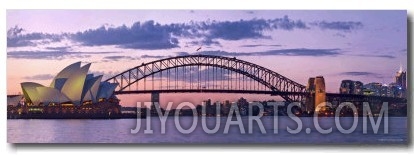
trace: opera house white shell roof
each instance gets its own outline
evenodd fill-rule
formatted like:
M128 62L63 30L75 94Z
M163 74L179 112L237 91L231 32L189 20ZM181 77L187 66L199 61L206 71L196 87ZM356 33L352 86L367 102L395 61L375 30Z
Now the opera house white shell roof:
M68 66L58 73L51 83L49 87L44 86L40 84L32 82L25 82L21 83L21 85L25 101L34 105L39 105L41 102L43 105L47 105L51 103L66 103L70 102L76 105L80 105L85 101L91 101L95 104L101 98L107 99L112 96L114 91L118 84L117 83L101 82L102 78L102 75L96 76L92 74L87 74L91 64L88 64L81 67L81 62L77 62Z

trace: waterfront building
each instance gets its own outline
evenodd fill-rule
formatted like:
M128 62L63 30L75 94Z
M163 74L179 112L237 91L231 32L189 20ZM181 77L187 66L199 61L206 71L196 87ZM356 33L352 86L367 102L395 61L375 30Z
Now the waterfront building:
M27 114L28 118L32 118L32 114L40 114L35 117L48 118L80 118L89 114L93 114L93 116L105 117L115 114L120 114L120 109L119 100L114 94L115 88L119 85L116 83L102 82L102 75L95 76L94 74L88 74L89 69L91 64L87 64L81 67L81 62L77 62L66 67L56 75L49 86L45 86L34 82L25 82L21 83L22 93L23 91L22 100L18 105L9 104L8 109L8 113L11 116Z
M340 94L359 94L359 95L363 94L363 83L359 81L347 80L343 80L341 83L339 90Z
M59 104L63 103L67 104L80 105L87 103L96 103L103 100L113 98L117 98L113 94L114 90L118 85L117 83L101 82L102 75L94 76L94 74L87 74L91 64L86 65L81 67L81 62L77 62L68 66L58 73L52 81L49 87L37 83L31 82L25 82L21 83L21 86L25 102L28 105L34 105L36 106L41 105L46 106L50 104Z
M363 93L363 83L359 81L354 81L354 94L357 94L362 95Z
M364 93L362 94L366 95L379 96L381 95L381 92L382 84L377 82L370 82L372 83L365 84L364 87L363 91Z
M339 91L341 95L342 94L353 94L355 85L354 86L354 81L350 80L342 80Z
M403 71L402 66L400 66L400 68L398 72L396 72L395 80L395 84L397 85L399 91L397 97L406 97L407 84L406 77L406 72Z
M391 83L388 85L389 89L389 96L392 97L398 97L400 93L400 89L398 88L400 88L397 84L393 82L394 83Z

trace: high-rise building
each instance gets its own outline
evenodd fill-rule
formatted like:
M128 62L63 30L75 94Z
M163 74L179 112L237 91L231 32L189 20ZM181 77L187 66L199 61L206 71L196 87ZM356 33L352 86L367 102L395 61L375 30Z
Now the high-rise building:
M399 93L400 90L398 85L397 84L393 82L394 83L391 83L388 85L389 89L389 93L390 91L389 96L392 97L398 97Z
M407 85L406 78L406 72L403 71L402 67L401 65L399 70L396 74L395 78L395 82L399 90L399 94L398 97L405 97L406 95L406 89Z
M354 81L350 80L342 80L339 90L340 94L353 94L354 90Z
M363 83L359 81L345 80L344 79L341 83L339 90L340 94L363 94Z
M380 91L380 96L390 96L390 90L388 86L384 85L382 85Z
M381 83L373 82L371 83L369 83L364 85L363 94L365 95L380 96L381 96L381 91L382 85Z
M357 94L362 95L363 93L363 83L359 81L354 81L354 94Z
M403 98L406 97L407 82L406 79L406 72L404 72L401 66L400 67L399 71L396 72L395 81L395 82L388 84L388 85L376 82L374 82L363 85L363 94L365 95L380 96L395 97L399 97ZM355 92L358 92L357 87L355 82Z

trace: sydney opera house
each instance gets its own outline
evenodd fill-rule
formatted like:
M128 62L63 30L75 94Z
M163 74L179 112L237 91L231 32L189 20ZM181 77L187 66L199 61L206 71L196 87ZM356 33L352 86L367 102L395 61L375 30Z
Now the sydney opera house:
M45 86L34 82L25 82L21 83L21 86L23 94L22 99L18 105L10 106L8 110L9 113L24 114L37 114L58 116L67 115L95 115L102 114L107 115L120 113L119 101L114 94L114 91L118 84L116 83L102 82L102 75L95 76L92 74L88 74L89 69L91 64L81 66L81 62L77 62L66 67L57 74L49 86Z
M21 83L21 85L25 101L25 103L29 104L38 105L44 105L66 103L71 103L75 105L80 105L91 102L92 103L97 103L98 100L103 99L108 99L113 96L112 95L117 85L116 83L102 82L102 75L96 76L92 74L87 74L90 66L90 64L81 67L81 63L77 62L68 66L58 73L51 83L49 87L39 84L31 82L27 82Z

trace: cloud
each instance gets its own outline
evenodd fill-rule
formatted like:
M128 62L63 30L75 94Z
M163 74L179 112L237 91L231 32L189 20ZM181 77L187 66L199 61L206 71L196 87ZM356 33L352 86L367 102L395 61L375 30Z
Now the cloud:
M219 51L203 51L195 53L195 54L208 55L230 56L266 56L275 55L294 56L332 56L341 55L341 53L339 53L339 49L310 49L300 48L298 49L289 49L271 50L262 52L242 53L233 52Z
M283 45L276 45L278 44L272 45L258 44L252 44L250 45L242 45L239 47L258 47L262 46L275 47L279 47Z
M112 52L77 52L57 51L14 51L12 52L7 52L7 56L8 58L23 59L37 59L56 60L60 60L70 58L88 58L92 55L95 54L103 54L114 53Z
M286 15L282 18L278 18L271 20L272 26L275 29L289 30L298 29L310 29L306 24L306 23L300 20L297 20L295 21L291 19Z
M141 58L146 59L146 58L150 58L161 59L170 57L172 56L168 56L154 55L142 55Z
M25 39L15 38L7 38L7 47L15 47L30 46L35 46L36 44L30 41Z
M379 55L365 54L359 54L354 56L368 57L374 57L383 58L394 59L395 57L396 56L388 55Z
M191 55L187 52L176 52L176 55L178 56L182 56Z
M211 39L203 39L200 41L191 41L190 43L191 45L195 45L202 46L202 45L207 46L215 45L216 46L221 46L221 44L217 41L215 41Z
M292 20L287 15L282 18L268 19L257 19L233 21L210 21L183 23L163 24L156 23L155 21L137 22L130 27L124 25L119 27L109 27L103 26L96 29L91 29L70 35L72 39L81 43L87 46L116 45L121 48L140 49L150 50L178 48L179 47L179 43L178 39L181 37L200 40L191 43L198 45L220 45L217 39L230 40L255 39L262 38L271 38L262 34L266 31L280 29L284 30L303 29L307 29L306 23L299 20Z
M38 44L42 44L46 42L57 42L61 41L62 38L63 40L64 35L49 34L41 33L34 33L22 34L23 29L16 26L17 27L12 28L7 31L7 47L18 47L31 46L35 46Z
M271 26L269 22L263 19L255 19L251 20L229 21L221 22L203 23L203 27L200 28L208 30L207 31L206 38L207 42L209 40L215 39L232 40L251 39L264 38L269 38L268 36L264 36L263 33L264 30L271 30Z
M398 51L402 53L407 53L407 49L403 49L401 50Z
M47 47L44 49L55 51L67 51L71 50L71 47L67 46L62 46L64 47Z
M218 39L229 40L253 39L262 38L270 38L270 36L266 36L262 33L267 30L269 31L279 29L283 30L304 29L308 28L305 23L299 20L294 21L287 16L282 17L284 18L278 18L266 20L264 19L258 19L244 20L234 21L214 22L210 23L202 22L200 29L205 30L207 32L205 36L206 40Z
M372 77L381 78L383 77L379 74L370 72L362 72L356 71L352 71L350 72L344 72L340 73L340 75L351 76L367 76Z
M177 56L182 56L194 54L195 55L207 55L228 56L270 56L274 55L289 56L312 56L316 57L327 56L334 56L343 55L343 53L341 53L341 49L336 48L330 49L313 49L301 48L297 48L295 49L285 49L271 50L259 52L247 52L245 53L235 52L219 51L221 50L215 51L202 51L193 53L181 52L177 52ZM359 54L357 55L353 55L351 56L372 57L377 57L381 58L394 59L395 57L396 56L388 55L377 55L363 54ZM255 45L251 46L254 47Z
M363 22L349 21L340 21L330 22L324 21L321 21L317 22L312 22L311 25L317 26L321 29L326 30L324 29L333 30L337 30L347 32L351 32L349 31L360 29L364 26L362 23Z
M248 14L254 14L255 12L251 10L245 12Z
M315 27L332 30L349 31L363 27L362 22L345 22L341 21L331 22L322 21L309 23L292 19L286 16L280 18L266 19L256 19L228 21L220 21L210 20L197 22L161 24L151 20L143 22L136 22L130 26L123 25L118 27L106 24L98 28L94 28L74 33L56 34L37 33L21 34L24 30L18 27L13 28L8 30L7 43L7 47L35 46L39 44L44 44L54 42L59 42L63 39L77 43L86 46L100 46L111 45L120 48L131 49L154 50L180 48L180 39L191 39L191 44L195 45L216 46L220 46L220 40L235 41L249 39L269 39L272 37L265 33L269 31L280 30L291 31L297 29L301 29L306 30Z
M29 80L50 80L54 78L54 75L50 74L38 74L40 75L28 76L23 77L24 79Z
M169 49L173 48L178 47L178 38L173 37L174 25L162 25L153 21L148 21L143 23L139 22L134 23L130 28L124 25L119 27L113 28L107 28L103 26L97 29L90 29L86 31L77 33L71 36L76 41L80 42L87 46L114 45L116 45L122 48L143 49L149 50L162 49Z
M337 33L332 36L334 36L343 38L347 37L343 34L341 33Z
M125 61L135 60L139 60L140 58L128 56L105 56L102 61L104 62L117 61L122 61L127 60Z
M11 28L7 31L7 37L14 37L20 34L24 31L24 29L19 27L16 25L15 27Z
M194 53L194 55L210 55L225 56L248 56L253 54L249 53L240 53L234 52L218 51L202 51Z
M261 52L260 55L277 55L294 56L334 56L342 54L340 52L339 54L339 49L310 49L301 48L297 49L290 49L272 50L264 52Z
M85 58L90 57L90 55L86 55L79 52L70 52L52 51L15 51L13 52L8 52L7 54L8 58L23 59L43 59L54 60L52 59L60 60L68 58Z

